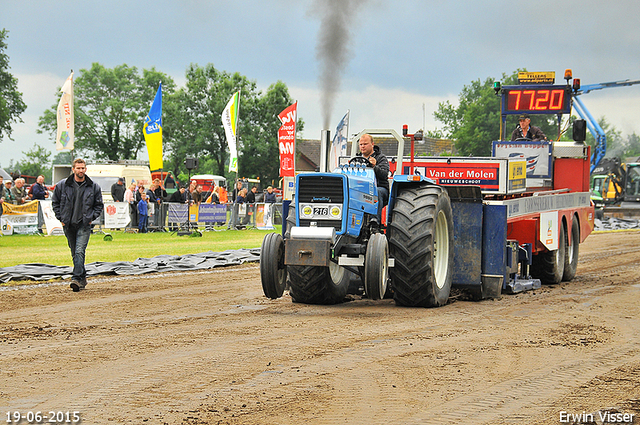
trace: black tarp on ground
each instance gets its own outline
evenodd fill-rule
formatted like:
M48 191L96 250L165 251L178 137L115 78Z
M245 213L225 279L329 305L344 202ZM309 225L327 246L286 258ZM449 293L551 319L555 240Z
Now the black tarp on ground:
M178 256L162 255L150 258L139 258L132 262L95 262L86 264L87 276L106 275L134 275L157 272L197 270L209 269L222 266L237 265L247 262L259 261L260 253L260 248L251 249L229 250L222 252L208 252ZM66 279L72 277L72 266L56 266L45 264L32 263L3 268L0 268L0 282L5 283L11 280L48 280L56 278Z
M86 265L87 276L106 275L134 275L157 272L196 270L210 269L216 267L230 265L237 265L247 262L259 261L260 253L260 248L252 249L228 250L223 252L209 252L179 256L162 255L151 258L139 258L133 262L95 262ZM33 263L3 268L0 268L0 283L5 283L11 280L48 280L56 278L67 279L72 276L72 267ZM627 219L605 218L601 219L595 219L595 231L640 229L640 219Z

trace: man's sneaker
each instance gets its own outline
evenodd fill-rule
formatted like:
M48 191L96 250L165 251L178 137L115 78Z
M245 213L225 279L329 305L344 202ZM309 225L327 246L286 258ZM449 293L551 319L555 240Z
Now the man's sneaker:
M78 280L72 280L70 286L73 291L74 292L78 292L81 290L85 289L86 285L86 279L84 279L80 281Z

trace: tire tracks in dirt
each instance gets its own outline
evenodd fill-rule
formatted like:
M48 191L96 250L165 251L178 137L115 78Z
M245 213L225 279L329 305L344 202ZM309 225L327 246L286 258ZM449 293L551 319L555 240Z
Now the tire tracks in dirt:
M473 417L476 424L489 424L526 422L533 415L539 414L544 411L558 398L564 395L572 389L614 369L631 362L640 361L640 344L636 341L616 348L602 351L592 358L584 359L569 359L553 365L546 365L534 371L487 388L457 397L443 405L422 412L407 423L426 425L442 425L464 423ZM526 410L526 415L521 414Z

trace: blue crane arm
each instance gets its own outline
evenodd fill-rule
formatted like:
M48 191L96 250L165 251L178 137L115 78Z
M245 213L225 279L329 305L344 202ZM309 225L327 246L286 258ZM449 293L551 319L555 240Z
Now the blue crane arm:
M594 151L591 156L590 172L594 171L593 170L604 157L606 153L607 144L605 132L581 101L579 97L575 96L573 105L579 116L586 121L587 127L594 137L596 141Z
M640 80L632 80L626 79L628 80L622 80L611 82L593 84L581 86L581 88L577 91L576 95L586 94L592 91L606 88L619 87L629 86L637 84L640 84Z

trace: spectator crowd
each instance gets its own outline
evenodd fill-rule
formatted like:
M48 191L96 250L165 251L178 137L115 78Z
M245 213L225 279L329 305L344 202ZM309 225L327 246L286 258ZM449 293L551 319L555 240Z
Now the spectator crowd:
M255 208L254 204L258 201L258 188L254 185L249 189L243 185L243 181L237 181L235 187L231 193L214 182L204 190L202 185L193 179L186 188L169 175L165 182L172 187L176 187L175 191L169 196L160 179L155 178L147 188L142 182L132 182L128 186L124 178L119 178L110 188L111 198L116 202L126 202L129 206L128 211L130 218L130 228L135 228L142 233L148 232L150 228L163 229L167 219L168 208L165 203L185 204L189 206L205 204L225 204L231 206L231 217L227 227L236 229L246 227L250 220ZM41 174L31 186L26 187L24 178L6 181L0 175L0 216L2 212L2 203L8 203L20 205L33 200L51 200L51 191L44 185L45 179ZM273 205L276 201L276 194L272 186L268 186L260 201ZM170 230L177 230L176 223L170 224Z
M38 176L35 183L28 187L25 186L25 178L18 178L13 181L9 180L5 183L3 178L0 174L0 205L5 202L16 205L21 205L33 200L42 200L49 199L50 195L49 189L44 185L45 177L42 175ZM2 208L0 208L0 215L2 212Z

